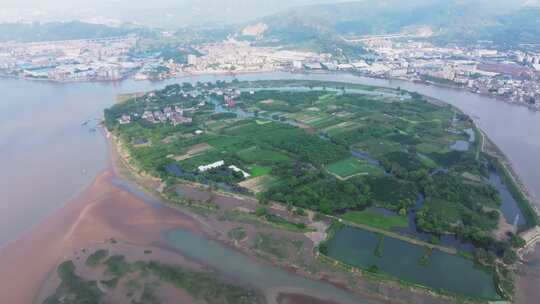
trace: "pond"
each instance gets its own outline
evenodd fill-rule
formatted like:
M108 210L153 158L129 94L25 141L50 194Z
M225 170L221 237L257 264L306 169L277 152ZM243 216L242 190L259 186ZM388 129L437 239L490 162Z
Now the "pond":
M454 144L450 146L451 149L457 151L462 151L460 152L468 151L470 146L470 142L462 140L457 140Z
M476 140L476 135L473 129L469 128L467 129L464 130L464 131L469 137L469 141L470 143L474 143Z
M516 228L522 227L526 225L526 220L521 211L518 204L499 175L495 172L491 171L489 178L489 183L495 188L496 188L501 198L501 205L500 209L507 222L512 225Z
M400 240L384 237L381 242L381 235L347 226L337 231L334 236L328 243L328 256L344 263L364 269L376 266L379 272L410 282L437 289L442 289L462 295L487 299L499 299L491 274L487 271L476 267L473 262L467 259L435 250L430 254L427 248L415 245ZM427 253L427 263L422 263L422 258Z

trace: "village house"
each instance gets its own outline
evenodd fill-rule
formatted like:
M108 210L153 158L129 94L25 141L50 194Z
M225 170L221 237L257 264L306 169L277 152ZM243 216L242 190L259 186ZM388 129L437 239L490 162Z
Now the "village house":
M131 116L129 115L122 115L118 120L119 123L122 124L127 124L131 123Z

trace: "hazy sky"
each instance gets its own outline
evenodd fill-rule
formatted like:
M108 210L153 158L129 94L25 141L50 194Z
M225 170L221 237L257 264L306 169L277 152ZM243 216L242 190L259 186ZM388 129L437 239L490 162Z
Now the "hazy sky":
M82 19L86 21L98 22L117 20L121 22L130 22L145 25L175 28L182 26L220 23L225 24L242 23L282 11L291 7L313 4L358 1L367 1L365 0L0 0L0 22L12 21L41 21ZM508 3L522 4L527 2L531 4L539 4L540 0L507 0ZM472 0L451 0L454 1L467 3ZM475 0L479 2L485 1L489 6L490 0ZM403 0L403 3L407 3L411 0ZM374 1L386 1L384 0L370 0Z
M153 25L178 25L201 24L213 22L230 23L236 23L251 20L295 6L323 3L345 2L342 0L0 0L0 21L33 20L46 20L103 17Z

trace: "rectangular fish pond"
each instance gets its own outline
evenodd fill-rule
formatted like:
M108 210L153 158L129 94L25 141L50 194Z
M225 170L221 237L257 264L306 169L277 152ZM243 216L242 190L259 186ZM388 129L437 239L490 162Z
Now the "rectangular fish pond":
M470 297L494 300L501 299L497 293L492 274L488 271L477 266L472 261L460 256L448 254L437 250L431 251L427 248L396 239L382 236L378 234L348 226L344 226L336 231L334 235L327 243L327 255L331 258L352 266L367 270L374 271L412 283L418 284L435 289L442 289L457 294Z

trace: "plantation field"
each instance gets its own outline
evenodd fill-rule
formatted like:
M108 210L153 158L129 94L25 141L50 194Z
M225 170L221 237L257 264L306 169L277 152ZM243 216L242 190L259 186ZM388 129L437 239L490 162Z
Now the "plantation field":
M360 175L379 174L384 172L379 168L364 161L360 160L356 158L351 157L346 159L345 159L329 165L326 167L327 171L340 177L344 179L356 175Z
M250 169L250 173L252 177L256 177L268 174L270 174L272 170L272 168L270 167L252 166Z
M278 152L270 150L266 150L255 146L249 148L238 151L236 154L242 161L249 163L253 163L266 164L270 165L278 163L290 162L292 159L283 153Z
M393 228L403 228L408 226L408 218L405 216L391 215L387 215L372 211L368 210L362 211L350 211L341 216L343 219L349 221L353 223L371 226L376 228L385 229L389 230Z

